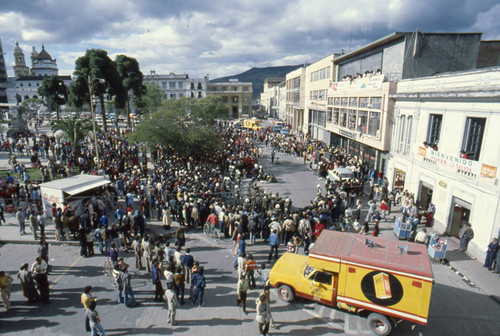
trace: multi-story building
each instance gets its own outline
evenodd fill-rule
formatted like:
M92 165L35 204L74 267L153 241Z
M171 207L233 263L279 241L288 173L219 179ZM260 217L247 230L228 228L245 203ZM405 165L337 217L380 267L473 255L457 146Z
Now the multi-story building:
M500 144L498 133L500 122L500 67L494 67L399 81L395 92L391 93L390 97L394 102L394 115L396 120L392 141L392 148L387 171L387 176L392 187L404 189L414 194L419 205L425 209L431 201L436 207L434 230L456 237L463 223L471 223L475 235L469 246L469 251L481 260L485 255L485 248L493 237L500 235L500 188L498 170L500 163Z
M285 81L285 78L273 77L265 78L263 85L263 91L260 95L260 103L263 110L271 117L277 117L277 113L274 113L277 108L277 99L278 93L276 89L281 83ZM274 105L274 111L273 107Z
M305 96L306 92L305 81L307 63L304 66L290 72L286 76L286 104L285 121L290 125L292 129L303 133L307 133L308 123L304 121Z
M275 100L276 104L271 105L271 111L275 118L282 120L286 120L286 81L284 80L276 87L275 88L276 96Z
M6 103L8 102L7 95L7 87L9 86L5 62L3 49L0 40L0 103Z
M164 92L164 97L167 99L178 99L184 97L196 98L197 99L206 97L207 91L207 85L209 80L208 75L202 78L189 78L189 74L177 74L171 73L167 75L156 74L156 71L152 70L149 75L144 76L144 82L156 83Z
M397 80L426 76L449 71L469 70L475 68L481 39L481 33L424 33L414 32L394 33L347 54L335 58L333 62L336 67L336 78L329 88L327 105L326 128L330 133L330 144L344 146L350 155L372 166L377 171L385 171L387 156L390 148L393 123L393 101L388 97L396 91ZM317 124L310 125L315 128Z
M252 82L240 82L236 79L230 79L229 82L211 83L207 84L207 95L212 95L221 97L223 103L227 105L231 117L236 118L252 116Z
M333 65L333 60L336 54L331 54L318 61L311 64L306 68L305 83L305 123L309 125L309 133L313 139L317 139L330 144L330 132L326 129L327 115L327 101L328 87L330 86L335 75L335 68Z

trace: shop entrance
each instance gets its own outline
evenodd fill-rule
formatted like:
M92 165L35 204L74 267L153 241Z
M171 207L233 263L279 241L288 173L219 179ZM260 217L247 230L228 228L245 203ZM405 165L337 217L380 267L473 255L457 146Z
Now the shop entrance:
M431 202L432 202L432 198L433 190L430 186L421 182L419 195L420 201L419 203L422 208L426 210Z
M454 197L451 217L451 222L449 228L449 235L453 236L458 237L459 232L462 225L469 222L470 215L471 209L471 204L460 199Z
M401 191L404 190L406 172L397 168L395 168L394 179L394 188L400 189Z

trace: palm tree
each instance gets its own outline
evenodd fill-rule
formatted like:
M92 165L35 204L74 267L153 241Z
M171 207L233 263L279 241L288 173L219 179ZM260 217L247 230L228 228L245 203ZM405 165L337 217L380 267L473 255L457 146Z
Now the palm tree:
M76 116L70 118L65 118L54 122L54 124L52 127L52 131L55 132L60 130L63 134L63 136L71 142L73 146L73 154L80 155L80 143L88 134L92 132L93 128L92 121L87 119L80 119Z

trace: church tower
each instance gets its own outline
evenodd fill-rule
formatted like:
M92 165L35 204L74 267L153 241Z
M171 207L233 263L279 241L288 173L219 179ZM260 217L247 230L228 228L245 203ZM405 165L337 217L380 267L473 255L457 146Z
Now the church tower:
M30 75L30 72L28 67L26 66L24 54L17 41L16 40L16 45L14 51L14 57L15 63L13 67L15 76L17 78L28 76Z
M34 61L38 56L38 52L36 50L34 46L32 47L31 58L31 71L32 75L34 75L33 70L34 65Z

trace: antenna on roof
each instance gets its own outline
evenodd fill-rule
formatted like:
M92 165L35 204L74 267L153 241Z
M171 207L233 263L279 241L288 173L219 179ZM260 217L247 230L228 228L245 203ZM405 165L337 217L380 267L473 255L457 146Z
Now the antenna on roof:
M396 247L399 251L400 255L403 255L408 253L408 250L409 246L407 245L403 245L401 246L397 245Z

